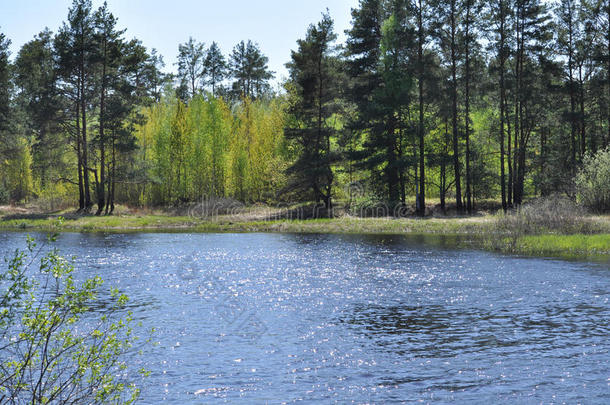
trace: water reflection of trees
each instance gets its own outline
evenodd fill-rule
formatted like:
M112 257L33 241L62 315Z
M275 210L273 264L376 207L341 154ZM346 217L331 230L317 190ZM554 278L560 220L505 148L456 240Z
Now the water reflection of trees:
M526 312L521 309L508 307L496 310L487 310L476 308L462 308L439 305L410 306L406 305L385 306L381 305L356 305L350 312L345 312L340 321L371 340L380 348L401 356L426 357L450 357L460 354L491 350L497 355L518 351L537 350L568 347L572 338L591 338L596 339L608 333L608 326L596 321L604 309L587 305L572 307L557 305L531 308Z

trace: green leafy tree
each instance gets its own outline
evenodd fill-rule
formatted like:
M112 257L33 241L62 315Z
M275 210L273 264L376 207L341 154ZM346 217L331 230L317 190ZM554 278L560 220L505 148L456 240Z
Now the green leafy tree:
M595 155L590 154L586 155L581 169L575 179L579 199L584 205L592 210L599 212L605 212L610 210L610 148L598 151Z

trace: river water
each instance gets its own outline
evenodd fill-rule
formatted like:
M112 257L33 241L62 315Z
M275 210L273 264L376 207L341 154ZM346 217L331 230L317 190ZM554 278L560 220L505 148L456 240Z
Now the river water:
M156 346L146 348L136 364L152 371L142 384L141 404L238 403L248 404L311 403L402 403L416 401L439 403L459 402L474 403L608 403L610 399L610 269L607 264L513 257L453 248L451 242L440 237L431 241L415 237L264 234L62 234L56 244L65 256L76 255L78 277L99 275L128 295L136 319L143 322L143 330L154 326ZM25 234L0 232L0 254L7 257L13 249L24 246Z

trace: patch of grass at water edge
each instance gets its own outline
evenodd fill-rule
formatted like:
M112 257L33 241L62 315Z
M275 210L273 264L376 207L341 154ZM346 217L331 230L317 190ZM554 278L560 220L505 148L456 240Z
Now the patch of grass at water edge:
M517 252L525 254L571 257L576 256L580 257L585 256L610 256L610 234L599 234L591 235L577 234L575 235L538 235L524 236L518 239L515 247Z

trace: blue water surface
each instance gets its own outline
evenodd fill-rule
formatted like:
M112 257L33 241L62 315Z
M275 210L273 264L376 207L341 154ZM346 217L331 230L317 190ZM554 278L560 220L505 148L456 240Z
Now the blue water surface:
M257 234L62 234L55 245L67 256L76 255L78 277L99 276L131 297L130 307L143 330L154 327L157 346L148 346L132 366L149 368L151 375L143 381L141 404L234 403L253 404L308 403L454 403L610 403L610 325L610 270L607 264L511 257L470 250L457 250L441 237L431 242L417 237ZM0 233L0 254L7 257L15 248L24 246L25 235L17 233Z

